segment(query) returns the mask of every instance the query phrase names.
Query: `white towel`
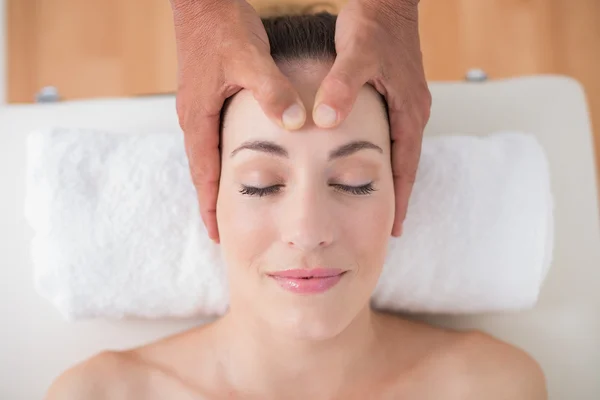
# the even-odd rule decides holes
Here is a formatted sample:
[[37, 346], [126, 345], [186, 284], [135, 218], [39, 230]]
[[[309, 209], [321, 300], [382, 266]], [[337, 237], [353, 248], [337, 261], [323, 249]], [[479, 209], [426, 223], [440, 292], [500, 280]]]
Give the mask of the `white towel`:
[[[228, 308], [228, 290], [219, 246], [209, 241], [198, 211], [196, 193], [191, 182], [182, 136], [176, 133], [133, 135], [56, 128], [32, 133], [28, 139], [28, 176], [25, 214], [34, 232], [31, 250], [36, 290], [70, 320], [96, 318], [178, 318], [222, 315]], [[425, 138], [418, 173], [401, 239], [390, 237], [389, 251], [383, 273], [372, 298], [374, 307], [393, 311], [450, 313], [454, 314], [527, 309], [535, 304], [551, 260], [553, 241], [552, 199], [548, 163], [543, 150], [533, 136], [517, 132], [498, 132], [483, 137], [460, 135]]]

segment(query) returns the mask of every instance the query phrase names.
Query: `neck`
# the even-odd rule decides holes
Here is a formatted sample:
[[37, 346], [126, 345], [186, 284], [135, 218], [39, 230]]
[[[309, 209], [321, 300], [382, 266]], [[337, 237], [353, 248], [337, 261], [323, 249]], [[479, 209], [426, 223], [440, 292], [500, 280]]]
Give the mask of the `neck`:
[[[220, 348], [224, 350], [227, 357], [223, 364], [226, 378], [234, 388], [266, 395], [265, 388], [269, 388], [270, 394], [276, 395], [281, 394], [278, 398], [290, 398], [291, 390], [301, 398], [333, 397], [343, 388], [365, 376], [366, 372], [373, 363], [368, 361], [376, 355], [377, 331], [376, 316], [367, 305], [344, 330], [334, 337], [321, 340], [296, 339], [277, 332], [262, 324], [242, 309], [237, 312], [233, 308], [220, 322]], [[290, 381], [294, 387], [290, 390]]]

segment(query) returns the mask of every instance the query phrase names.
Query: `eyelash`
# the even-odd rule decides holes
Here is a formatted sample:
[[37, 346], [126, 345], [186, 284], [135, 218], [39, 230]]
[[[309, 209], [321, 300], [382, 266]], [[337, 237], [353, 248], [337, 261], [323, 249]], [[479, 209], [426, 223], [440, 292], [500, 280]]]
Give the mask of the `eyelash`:
[[262, 197], [267, 195], [276, 194], [283, 185], [275, 185], [263, 188], [260, 188], [242, 185], [240, 192], [241, 194], [245, 195]]
[[[244, 195], [261, 197], [278, 193], [279, 191], [284, 185], [275, 185], [263, 188], [260, 188], [242, 185], [242, 187], [239, 192]], [[337, 190], [348, 194], [357, 195], [367, 195], [375, 191], [373, 187], [373, 183], [371, 182], [361, 186], [350, 186], [338, 184], [331, 184], [330, 186], [334, 187]]]
[[351, 186], [336, 184], [329, 185], [333, 187], [337, 190], [354, 195], [367, 195], [375, 191], [373, 187], [373, 183], [371, 182], [361, 186]]

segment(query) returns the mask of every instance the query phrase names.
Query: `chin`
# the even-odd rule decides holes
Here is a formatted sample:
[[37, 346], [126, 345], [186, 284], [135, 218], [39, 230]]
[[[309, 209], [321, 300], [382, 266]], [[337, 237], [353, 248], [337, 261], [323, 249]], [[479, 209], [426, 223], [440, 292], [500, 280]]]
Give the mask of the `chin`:
[[287, 336], [302, 340], [325, 340], [330, 339], [340, 334], [350, 323], [354, 315], [346, 309], [341, 312], [335, 312], [333, 307], [331, 308], [321, 306], [317, 308], [295, 307], [288, 307], [284, 310], [280, 309], [273, 317], [271, 324], [277, 329]]

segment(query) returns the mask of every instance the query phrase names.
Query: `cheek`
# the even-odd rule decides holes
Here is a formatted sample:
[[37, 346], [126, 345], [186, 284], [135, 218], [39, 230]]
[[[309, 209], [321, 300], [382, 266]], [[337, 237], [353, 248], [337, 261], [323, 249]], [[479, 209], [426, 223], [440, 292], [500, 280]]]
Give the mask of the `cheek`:
[[247, 267], [254, 264], [268, 249], [274, 241], [275, 230], [272, 221], [270, 209], [261, 205], [252, 199], [240, 194], [237, 187], [221, 187], [217, 204], [217, 217], [221, 247], [228, 265]]
[[387, 249], [392, 229], [395, 210], [393, 187], [384, 192], [379, 190], [376, 198], [370, 199], [361, 206], [357, 206], [345, 212], [350, 214], [344, 220], [344, 240], [346, 244], [346, 248], [353, 252], [360, 269], [359, 274], [364, 275], [378, 274], [381, 270], [387, 253]]

